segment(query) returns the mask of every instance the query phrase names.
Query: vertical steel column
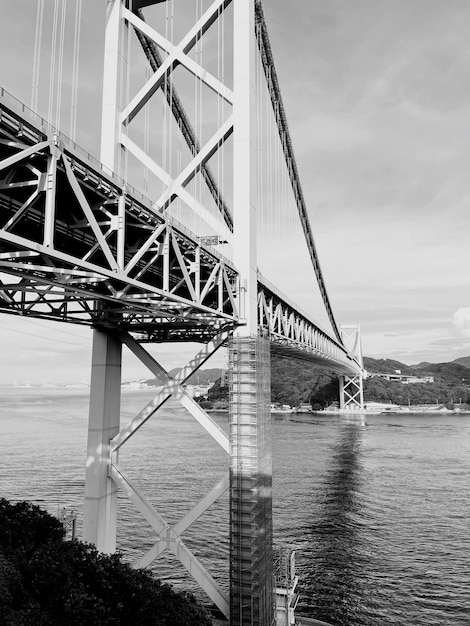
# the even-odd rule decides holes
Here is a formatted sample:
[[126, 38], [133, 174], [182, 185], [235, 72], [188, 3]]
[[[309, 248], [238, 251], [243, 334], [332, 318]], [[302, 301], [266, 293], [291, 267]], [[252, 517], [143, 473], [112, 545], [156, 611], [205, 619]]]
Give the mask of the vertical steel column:
[[114, 334], [95, 329], [93, 339], [92, 367], [86, 468], [83, 537], [84, 541], [95, 545], [98, 550], [108, 553], [115, 552], [116, 546], [117, 486], [109, 476], [110, 462], [110, 441], [119, 433], [120, 416], [122, 343]]
[[[340, 410], [363, 410], [364, 406], [363, 389], [363, 381], [367, 374], [364, 370], [361, 373], [349, 376], [345, 375], [340, 377], [339, 387]], [[341, 326], [340, 332], [343, 342], [349, 353], [353, 355], [359, 365], [363, 368], [363, 361], [360, 329], [359, 325], [350, 325], [348, 326]]]
[[257, 333], [257, 256], [256, 233], [257, 210], [256, 201], [257, 170], [256, 121], [255, 108], [256, 104], [255, 57], [256, 49], [254, 0], [234, 0], [234, 47], [233, 146], [233, 259], [240, 275], [241, 286], [244, 291], [244, 307], [239, 307], [240, 313], [246, 320], [246, 325], [238, 329], [237, 334], [254, 337]]
[[122, 166], [120, 138], [122, 125], [120, 120], [122, 104], [120, 100], [124, 87], [124, 79], [126, 75], [127, 53], [127, 41], [124, 35], [126, 26], [122, 17], [123, 0], [107, 0], [103, 82], [103, 93], [101, 131], [101, 151], [100, 158], [102, 163], [112, 171], [122, 175]]
[[272, 538], [272, 463], [270, 397], [270, 349], [269, 340], [261, 337], [234, 337], [229, 345], [230, 438], [230, 626], [271, 626], [273, 622], [273, 561]]
[[270, 422], [270, 353], [269, 340], [258, 336], [256, 206], [257, 191], [256, 98], [256, 42], [254, 0], [234, 0], [234, 81], [233, 118], [234, 124], [233, 147], [234, 152], [233, 199], [233, 239], [234, 261], [239, 272], [245, 307], [240, 310], [247, 323], [238, 328], [229, 348], [230, 447], [230, 626], [271, 626], [273, 622], [272, 529], [272, 476]]
[[340, 376], [340, 409], [343, 410], [349, 409], [354, 410], [363, 410], [364, 406], [363, 393], [363, 376], [359, 374], [355, 376]]

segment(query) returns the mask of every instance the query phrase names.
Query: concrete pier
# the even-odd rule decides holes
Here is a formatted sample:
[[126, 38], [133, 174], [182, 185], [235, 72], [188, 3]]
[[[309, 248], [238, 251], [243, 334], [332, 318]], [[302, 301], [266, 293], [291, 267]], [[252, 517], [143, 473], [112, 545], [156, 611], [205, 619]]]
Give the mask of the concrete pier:
[[272, 459], [270, 397], [270, 348], [268, 339], [256, 337], [236, 337], [231, 340], [229, 348], [230, 459], [230, 626], [271, 626], [273, 618], [273, 562], [272, 539]]

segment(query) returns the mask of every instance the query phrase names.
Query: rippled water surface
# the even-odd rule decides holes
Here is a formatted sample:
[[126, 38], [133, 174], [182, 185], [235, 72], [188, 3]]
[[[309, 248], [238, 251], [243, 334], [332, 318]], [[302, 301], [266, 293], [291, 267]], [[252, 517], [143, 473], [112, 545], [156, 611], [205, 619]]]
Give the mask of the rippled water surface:
[[[274, 523], [276, 540], [291, 544], [297, 551], [297, 566], [301, 581], [300, 613], [342, 626], [437, 625], [468, 626], [470, 622], [470, 536], [467, 528], [470, 515], [470, 417], [453, 415], [390, 415], [350, 418], [326, 416], [291, 416], [274, 418]], [[0, 494], [12, 500], [28, 499], [53, 512], [64, 505], [77, 510], [81, 530], [88, 396], [82, 392], [28, 389], [0, 390]], [[120, 465], [170, 523], [175, 523], [225, 474], [228, 459], [180, 407], [169, 404], [156, 420], [148, 422], [120, 454]], [[228, 571], [228, 497], [215, 504], [185, 535], [185, 541], [225, 588]], [[118, 543], [127, 558], [137, 558], [153, 545], [154, 534], [124, 498], [120, 498]], [[176, 562], [161, 558], [154, 565], [155, 573], [179, 586], [192, 587], [191, 580]], [[123, 393], [123, 423], [152, 398], [149, 392]], [[227, 415], [213, 415], [222, 428], [227, 428]]]

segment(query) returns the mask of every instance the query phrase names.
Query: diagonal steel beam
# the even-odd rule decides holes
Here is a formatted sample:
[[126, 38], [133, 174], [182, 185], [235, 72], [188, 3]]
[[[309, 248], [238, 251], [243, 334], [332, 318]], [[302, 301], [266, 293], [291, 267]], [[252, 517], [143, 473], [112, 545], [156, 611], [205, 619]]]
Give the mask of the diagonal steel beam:
[[[200, 150], [200, 144], [195, 132], [178, 94], [169, 76], [165, 90], [165, 95], [174, 117], [189, 148], [192, 155], [195, 156]], [[204, 163], [201, 172], [206, 184], [224, 219], [230, 230], [233, 230], [233, 219], [229, 209], [222, 195], [218, 184], [209, 165]], [[139, 30], [135, 29], [136, 35], [153, 71], [156, 72], [163, 63], [163, 59], [157, 47], [153, 41], [147, 37]], [[145, 19], [142, 10], [138, 9], [134, 11], [144, 23]], [[227, 1], [225, 5], [230, 4]]]
[[53, 145], [53, 141], [45, 141], [30, 147], [1, 161], [0, 162], [0, 171], [13, 165], [23, 160], [44, 149]]
[[[172, 196], [179, 187], [186, 187], [198, 172], [204, 167], [206, 163], [223, 144], [226, 140], [233, 132], [233, 121], [231, 116], [216, 132], [208, 141], [206, 144], [191, 161], [181, 172], [166, 191], [159, 197], [155, 204], [159, 209], [163, 209], [168, 201], [170, 201]], [[177, 188], [174, 191], [173, 187]]]
[[99, 244], [101, 249], [107, 260], [112, 270], [117, 272], [119, 268], [115, 258], [109, 247], [104, 235], [99, 226], [91, 208], [75, 176], [67, 157], [63, 153], [62, 158], [65, 168], [66, 175], [69, 182], [95, 236]]
[[[224, 223], [215, 216], [184, 187], [177, 184], [166, 171], [139, 146], [126, 135], [122, 134], [121, 139], [121, 143], [146, 167], [151, 171], [164, 183], [169, 187], [171, 186], [174, 193], [198, 215], [214, 230], [214, 232], [225, 238], [229, 236], [228, 230]], [[153, 209], [157, 210], [158, 208], [155, 204]]]
[[[187, 53], [194, 45], [206, 29], [205, 15], [200, 19], [177, 47], [173, 45], [145, 22], [141, 20], [133, 13], [124, 8], [123, 16], [136, 28], [143, 32], [143, 34], [168, 52], [168, 67], [171, 68], [176, 64], [184, 65], [190, 72], [226, 101], [231, 104], [233, 100], [233, 92], [216, 78], [187, 55]], [[128, 116], [123, 118], [124, 123], [132, 119], [141, 107], [139, 107], [136, 111], [131, 109]], [[149, 87], [153, 84], [148, 82]]]

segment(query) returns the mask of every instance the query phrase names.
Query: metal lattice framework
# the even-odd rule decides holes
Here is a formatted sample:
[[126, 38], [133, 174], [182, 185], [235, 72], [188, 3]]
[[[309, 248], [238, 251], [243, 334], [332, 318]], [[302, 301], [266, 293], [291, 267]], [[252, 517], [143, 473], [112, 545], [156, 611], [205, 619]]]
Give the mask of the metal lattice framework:
[[183, 385], [227, 340], [230, 333], [226, 331], [220, 333], [202, 348], [196, 356], [173, 377], [134, 339], [128, 334], [121, 334], [119, 338], [148, 369], [158, 381], [157, 391], [153, 399], [123, 428], [110, 441], [110, 459], [109, 476], [122, 492], [126, 494], [135, 507], [154, 530], [156, 534], [155, 544], [133, 565], [137, 567], [147, 567], [166, 550], [172, 553], [194, 577], [202, 588], [224, 614], [228, 615], [229, 607], [227, 595], [197, 558], [185, 544], [182, 536], [205, 512], [215, 502], [229, 489], [229, 476], [224, 476], [203, 499], [176, 524], [170, 525], [151, 503], [144, 493], [132, 482], [118, 462], [118, 451], [137, 431], [151, 417], [171, 398], [181, 404], [189, 413], [223, 449], [227, 454], [229, 450], [229, 438], [195, 400], [186, 393]]
[[360, 327], [357, 325], [350, 325], [346, 326], [341, 326], [341, 334], [345, 345], [360, 367], [360, 371], [353, 375], [349, 372], [344, 375], [340, 378], [340, 408], [343, 410], [363, 410], [364, 406], [363, 391], [363, 381], [367, 374], [363, 367], [363, 360], [361, 340]]
[[271, 340], [278, 348], [296, 352], [300, 358], [327, 365], [333, 370], [343, 373], [355, 373], [360, 376], [361, 368], [359, 364], [348, 352], [342, 343], [333, 340], [329, 335], [295, 307], [287, 302], [285, 298], [277, 294], [273, 286], [266, 287], [266, 280], [258, 282], [258, 300], [259, 312], [258, 317], [260, 328], [264, 329]]
[[100, 169], [98, 163], [91, 163], [69, 145], [61, 135], [45, 132], [14, 111], [12, 104], [6, 105], [7, 94], [3, 90], [0, 105], [0, 271], [5, 273], [0, 284], [0, 311], [90, 325], [100, 323], [123, 326], [149, 340], [207, 340], [222, 328], [238, 323], [237, 296], [237, 272], [231, 264], [214, 250], [203, 245], [181, 225], [160, 213], [143, 197]]

